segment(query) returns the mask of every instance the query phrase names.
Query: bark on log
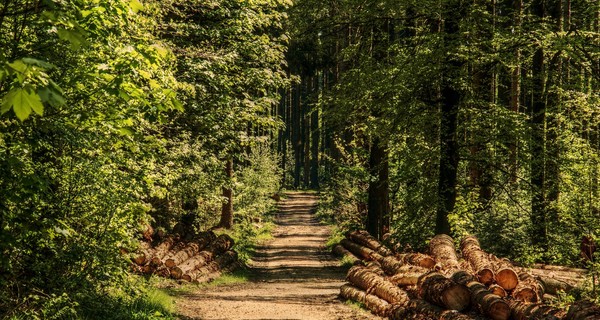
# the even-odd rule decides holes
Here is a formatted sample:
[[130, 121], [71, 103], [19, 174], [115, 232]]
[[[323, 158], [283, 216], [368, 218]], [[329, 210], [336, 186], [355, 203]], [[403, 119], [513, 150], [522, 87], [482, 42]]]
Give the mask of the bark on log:
[[369, 261], [375, 259], [371, 256], [373, 256], [376, 252], [371, 249], [353, 242], [348, 239], [342, 239], [340, 242], [341, 245], [348, 250], [361, 259]]
[[336, 244], [332, 249], [332, 253], [338, 257], [342, 257], [348, 260], [353, 264], [360, 260], [353, 254], [341, 245], [340, 244]]
[[202, 251], [195, 256], [187, 260], [183, 263], [170, 269], [170, 274], [172, 278], [177, 279], [182, 279], [183, 275], [188, 273], [200, 267], [205, 265], [213, 260], [213, 256], [212, 252], [206, 251]]
[[589, 271], [590, 270], [579, 268], [573, 268], [569, 267], [552, 265], [540, 264], [535, 264], [531, 267], [534, 269], [546, 270], [551, 271], [555, 271], [559, 272], [576, 274], [585, 277]]
[[362, 230], [358, 230], [356, 231], [351, 231], [346, 234], [347, 238], [358, 244], [362, 245], [378, 253], [383, 256], [388, 256], [394, 254], [390, 249], [386, 247], [380, 242], [366, 231]]
[[436, 262], [440, 263], [443, 271], [448, 274], [451, 274], [455, 272], [460, 270], [460, 267], [454, 245], [453, 240], [450, 236], [444, 234], [440, 234], [432, 238], [429, 245], [430, 253], [434, 258]]
[[498, 258], [490, 254], [490, 259], [493, 264], [495, 274], [496, 282], [499, 285], [504, 289], [508, 291], [515, 289], [519, 281], [518, 276], [513, 265], [509, 262], [503, 259]]
[[596, 305], [590, 301], [582, 301], [571, 305], [565, 318], [565, 320], [587, 320], [600, 319], [600, 307]]
[[175, 279], [181, 279], [184, 275], [213, 261], [214, 257], [219, 255], [229, 250], [235, 244], [232, 238], [225, 234], [220, 235], [206, 247], [203, 251], [199, 252], [196, 256], [192, 257], [181, 264], [181, 265], [171, 268], [171, 277]]
[[403, 287], [404, 286], [417, 285], [418, 280], [421, 276], [429, 271], [429, 269], [424, 268], [417, 266], [409, 265], [405, 265], [397, 269], [395, 269], [396, 273], [390, 277], [389, 276], [389, 281], [395, 284], [395, 285]]
[[543, 285], [539, 282], [533, 276], [526, 273], [521, 273], [519, 276], [519, 283], [512, 293], [513, 298], [518, 301], [528, 302], [533, 303], [537, 302], [541, 302], [542, 298], [544, 294], [544, 289]]
[[511, 312], [510, 306], [500, 297], [494, 294], [486, 288], [486, 286], [479, 282], [477, 282], [475, 277], [464, 271], [460, 271], [452, 275], [452, 280], [460, 284], [464, 285], [470, 290], [473, 303], [476, 304], [481, 313], [494, 320], [505, 320], [509, 319]]
[[421, 277], [418, 282], [418, 290], [420, 298], [437, 305], [448, 309], [461, 311], [466, 309], [470, 303], [470, 291], [466, 286], [456, 283], [442, 274], [437, 272], [430, 272]]
[[356, 301], [363, 304], [370, 310], [374, 313], [380, 316], [384, 317], [388, 316], [391, 306], [388, 302], [374, 295], [368, 293], [350, 284], [344, 284], [340, 289], [340, 296], [346, 299]]
[[435, 267], [436, 263], [434, 259], [431, 256], [419, 253], [408, 253], [406, 254], [399, 254], [395, 255], [396, 258], [406, 264], [409, 264], [429, 269], [433, 269]]
[[174, 251], [163, 259], [165, 264], [168, 268], [172, 268], [178, 265], [197, 254], [208, 245], [211, 241], [215, 240], [215, 236], [212, 231], [208, 231], [198, 236], [193, 242], [189, 243], [179, 250], [178, 251]]
[[492, 264], [489, 259], [489, 255], [482, 250], [478, 240], [473, 236], [466, 236], [461, 241], [460, 247], [463, 256], [470, 264], [475, 272], [479, 281], [485, 285], [491, 285], [495, 280], [495, 276]]
[[371, 293], [393, 304], [406, 304], [409, 300], [408, 294], [389, 281], [386, 280], [375, 272], [363, 266], [354, 266], [348, 271], [347, 278], [348, 281], [359, 288], [364, 290], [368, 293]]
[[564, 281], [556, 279], [549, 277], [541, 276], [537, 276], [538, 281], [543, 285], [545, 292], [549, 294], [554, 295], [558, 294], [560, 291], [567, 292], [571, 291], [575, 287]]
[[496, 284], [493, 284], [489, 286], [488, 290], [494, 294], [498, 296], [503, 298], [507, 296], [507, 293], [505, 289], [504, 289], [500, 286]]
[[526, 303], [519, 301], [511, 300], [508, 302], [511, 309], [511, 315], [512, 319], [517, 320], [528, 320], [532, 319], [541, 320], [556, 320], [564, 318], [565, 312], [562, 310], [549, 306], [541, 304], [533, 303]]
[[390, 319], [397, 320], [403, 320], [411, 318], [415, 315], [424, 315], [428, 317], [427, 319], [444, 320], [470, 320], [481, 319], [481, 318], [468, 315], [459, 312], [455, 310], [446, 310], [421, 299], [412, 299], [406, 307], [402, 307], [394, 308], [391, 313]]
[[162, 259], [169, 251], [173, 246], [175, 242], [174, 238], [170, 237], [166, 239], [155, 248], [149, 262], [149, 264], [153, 265], [153, 266], [157, 267], [162, 264]]
[[197, 283], [202, 283], [209, 282], [219, 277], [226, 268], [231, 265], [237, 262], [238, 256], [236, 252], [232, 250], [230, 250], [215, 258], [215, 260], [209, 263], [204, 266], [194, 270], [186, 274], [182, 278], [183, 280], [196, 282]]
[[225, 234], [221, 234], [213, 241], [206, 247], [205, 251], [211, 252], [214, 256], [217, 256], [226, 252], [232, 248], [234, 244], [234, 241], [229, 235]]

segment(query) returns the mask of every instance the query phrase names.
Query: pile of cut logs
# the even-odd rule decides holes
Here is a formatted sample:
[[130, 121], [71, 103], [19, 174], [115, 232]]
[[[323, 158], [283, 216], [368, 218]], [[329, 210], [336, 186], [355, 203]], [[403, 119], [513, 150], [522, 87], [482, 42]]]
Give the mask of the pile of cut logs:
[[461, 260], [456, 252], [453, 239], [446, 235], [438, 235], [431, 239], [429, 246], [429, 254], [413, 253], [396, 253], [364, 231], [352, 231], [340, 243], [333, 248], [333, 252], [355, 262], [346, 275], [348, 283], [341, 287], [340, 294], [343, 298], [359, 302], [375, 314], [392, 319], [442, 319], [446, 320], [487, 319], [501, 320], [512, 319], [558, 319], [581, 320], [600, 319], [600, 308], [592, 303], [584, 301], [574, 303], [566, 311], [548, 304], [559, 291], [568, 291], [585, 278], [585, 270], [556, 267], [529, 269], [518, 267], [507, 260], [498, 258], [482, 250], [477, 239], [471, 235], [463, 238], [460, 244]]
[[168, 237], [154, 247], [147, 242], [142, 243], [142, 249], [132, 257], [133, 271], [144, 274], [155, 274], [159, 276], [192, 282], [201, 283], [212, 281], [226, 271], [230, 271], [238, 266], [238, 260], [237, 253], [231, 249], [234, 243], [233, 239], [225, 234], [216, 236], [211, 230], [200, 234], [190, 241], [185, 241], [172, 237]]

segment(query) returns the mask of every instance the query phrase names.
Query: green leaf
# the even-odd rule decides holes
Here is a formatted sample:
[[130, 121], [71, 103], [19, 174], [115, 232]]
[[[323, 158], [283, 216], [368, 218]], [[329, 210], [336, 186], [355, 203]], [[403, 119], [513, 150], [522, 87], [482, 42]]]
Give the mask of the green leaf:
[[138, 0], [131, 0], [129, 4], [130, 7], [133, 12], [137, 12], [144, 9], [144, 7], [142, 3]]
[[182, 111], [184, 111], [184, 107], [182, 103], [177, 99], [173, 97], [172, 99], [171, 97], [171, 101], [175, 110]]
[[84, 36], [81, 33], [74, 30], [69, 30], [62, 28], [57, 30], [57, 32], [60, 39], [68, 41], [71, 45], [71, 49], [75, 50], [79, 49], [82, 45], [86, 43]]
[[53, 64], [40, 60], [32, 58], [24, 58], [22, 59], [21, 59], [25, 64], [38, 66], [39, 67], [47, 69], [52, 69], [56, 67]]
[[16, 117], [23, 121], [31, 114], [32, 110], [38, 114], [43, 116], [43, 105], [38, 95], [34, 93], [30, 93], [26, 90], [22, 88], [15, 88], [10, 91], [5, 98], [2, 107], [3, 114], [9, 110], [11, 105]]

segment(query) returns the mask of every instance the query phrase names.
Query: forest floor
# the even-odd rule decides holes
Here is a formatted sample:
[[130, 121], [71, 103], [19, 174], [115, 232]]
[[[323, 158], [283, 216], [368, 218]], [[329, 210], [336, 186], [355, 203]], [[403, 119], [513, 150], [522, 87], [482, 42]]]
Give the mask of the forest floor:
[[329, 227], [319, 223], [314, 214], [318, 198], [314, 193], [287, 193], [288, 198], [281, 201], [276, 219], [277, 227], [273, 234], [273, 238], [258, 247], [250, 265], [250, 280], [245, 283], [201, 288], [178, 297], [176, 301], [177, 311], [183, 319], [337, 319], [341, 320], [360, 319], [381, 319], [355, 306], [346, 304], [338, 298], [339, 289], [344, 283], [346, 268], [340, 266], [340, 262], [326, 250], [325, 245], [331, 231]]

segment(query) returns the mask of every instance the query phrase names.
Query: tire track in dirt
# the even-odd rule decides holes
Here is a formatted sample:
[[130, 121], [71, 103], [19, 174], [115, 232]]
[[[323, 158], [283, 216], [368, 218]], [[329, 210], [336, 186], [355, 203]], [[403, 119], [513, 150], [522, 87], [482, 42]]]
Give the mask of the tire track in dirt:
[[179, 312], [183, 319], [322, 319], [340, 320], [363, 319], [381, 319], [367, 312], [347, 305], [338, 299], [339, 288], [344, 282], [346, 268], [339, 267], [339, 262], [326, 251], [324, 246], [330, 233], [330, 228], [319, 223], [314, 216], [317, 199], [315, 194], [298, 192], [288, 193], [288, 198], [280, 201], [276, 221], [277, 227], [273, 234], [274, 238], [258, 248], [250, 266], [251, 270], [251, 281], [244, 284], [199, 289], [195, 292], [180, 297], [177, 302]]

